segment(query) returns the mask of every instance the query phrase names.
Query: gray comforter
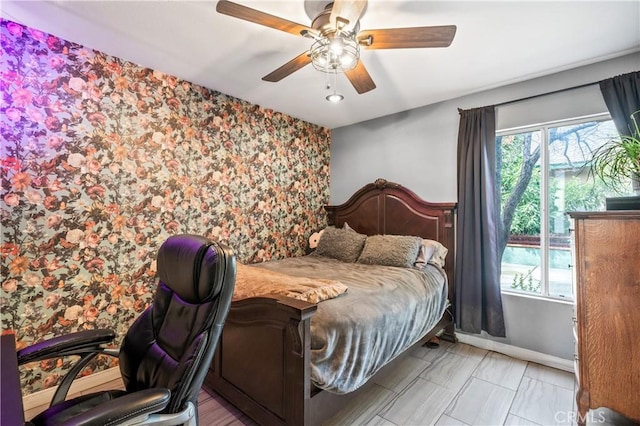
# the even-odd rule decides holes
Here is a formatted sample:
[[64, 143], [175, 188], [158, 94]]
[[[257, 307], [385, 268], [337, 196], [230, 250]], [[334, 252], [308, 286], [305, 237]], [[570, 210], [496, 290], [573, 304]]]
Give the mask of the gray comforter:
[[427, 265], [424, 270], [340, 262], [333, 259], [312, 255], [254, 265], [295, 276], [341, 280], [349, 288], [345, 295], [318, 303], [317, 311], [311, 322], [311, 379], [317, 387], [336, 393], [348, 393], [358, 388], [383, 366], [413, 344], [436, 324], [443, 315], [447, 302], [447, 290], [446, 275], [442, 269], [433, 265]]

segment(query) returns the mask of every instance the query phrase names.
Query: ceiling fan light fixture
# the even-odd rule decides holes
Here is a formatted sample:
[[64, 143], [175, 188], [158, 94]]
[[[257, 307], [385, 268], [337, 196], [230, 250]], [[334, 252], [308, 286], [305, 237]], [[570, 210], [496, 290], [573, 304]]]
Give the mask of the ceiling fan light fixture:
[[[327, 73], [327, 80], [326, 89], [333, 89], [332, 93], [331, 93], [324, 98], [331, 103], [337, 103], [341, 102], [345, 97], [337, 92], [337, 71], [338, 70], [334, 69], [332, 75]], [[331, 83], [331, 76], [333, 79], [333, 83]]]
[[342, 33], [339, 35], [334, 34], [317, 38], [311, 47], [310, 54], [313, 66], [318, 70], [329, 73], [340, 72], [345, 72], [352, 69], [356, 66], [359, 59], [359, 45], [354, 34], [348, 33]]
[[332, 41], [331, 39], [330, 45], [331, 55], [334, 56], [340, 57], [343, 53], [344, 52], [342, 38], [340, 37], [334, 37]]
[[331, 93], [333, 94], [327, 95], [325, 99], [330, 102], [335, 103], [341, 102], [344, 98], [344, 96], [340, 94], [336, 93]]

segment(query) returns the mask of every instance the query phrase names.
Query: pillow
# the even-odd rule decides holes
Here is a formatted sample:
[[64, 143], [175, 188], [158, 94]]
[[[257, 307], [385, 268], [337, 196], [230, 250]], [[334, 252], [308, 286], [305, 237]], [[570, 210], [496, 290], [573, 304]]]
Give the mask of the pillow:
[[366, 235], [360, 234], [354, 231], [337, 228], [333, 226], [328, 226], [323, 232], [315, 252], [318, 255], [333, 258], [345, 262], [352, 263], [357, 260], [364, 246]]
[[[317, 247], [321, 236], [324, 231], [324, 228], [321, 228], [311, 234], [311, 235], [307, 241], [307, 244], [305, 248], [305, 254], [309, 254], [314, 251]], [[349, 226], [347, 222], [344, 222], [343, 229], [354, 232], [358, 232]]]
[[409, 268], [414, 265], [420, 249], [422, 239], [420, 237], [391, 235], [374, 235], [366, 238], [366, 241], [357, 263], [370, 264], [374, 264], [388, 266], [405, 267]]
[[434, 240], [422, 239], [419, 253], [414, 266], [418, 268], [423, 268], [428, 263], [432, 263], [444, 268], [446, 256], [449, 250], [439, 242]]

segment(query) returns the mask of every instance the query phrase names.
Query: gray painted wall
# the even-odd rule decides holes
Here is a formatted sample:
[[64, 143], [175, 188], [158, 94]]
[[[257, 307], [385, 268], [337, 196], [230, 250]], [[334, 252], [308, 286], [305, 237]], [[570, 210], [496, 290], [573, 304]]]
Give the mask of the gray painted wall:
[[[513, 100], [592, 82], [640, 69], [640, 53], [618, 58], [482, 92], [440, 103], [379, 118], [332, 130], [331, 167], [331, 204], [344, 202], [355, 190], [379, 177], [407, 185], [421, 197], [435, 202], [456, 200], [456, 148], [459, 117], [457, 108], [469, 109]], [[552, 119], [576, 117], [606, 111], [597, 85], [497, 108], [497, 128], [502, 129], [548, 121]]]
[[[343, 203], [357, 189], [379, 177], [405, 185], [426, 200], [437, 202], [453, 201], [457, 200], [456, 165], [458, 121], [458, 108], [467, 109], [510, 101], [592, 82], [640, 69], [640, 52], [506, 86], [332, 130], [331, 163], [331, 204]], [[508, 338], [493, 340], [567, 359], [572, 359], [574, 350], [571, 328], [572, 305], [565, 303], [520, 296], [504, 295], [503, 300]], [[503, 129], [604, 112], [607, 112], [597, 85], [497, 107], [497, 129]]]

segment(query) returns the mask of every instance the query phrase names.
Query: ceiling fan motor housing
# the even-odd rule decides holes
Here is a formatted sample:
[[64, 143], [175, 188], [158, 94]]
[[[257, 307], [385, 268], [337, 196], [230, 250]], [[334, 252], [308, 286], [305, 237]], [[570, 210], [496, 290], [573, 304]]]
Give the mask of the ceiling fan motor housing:
[[[312, 21], [311, 27], [319, 32], [323, 37], [331, 37], [338, 32], [342, 32], [340, 29], [344, 27], [350, 22], [338, 17], [335, 27], [331, 25], [330, 19], [333, 5], [333, 3], [329, 3]], [[349, 33], [352, 34], [357, 34], [359, 31], [359, 21], [357, 21]]]

